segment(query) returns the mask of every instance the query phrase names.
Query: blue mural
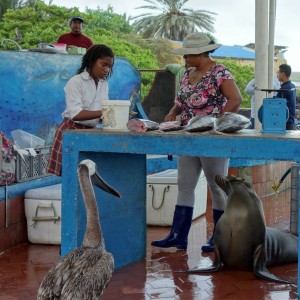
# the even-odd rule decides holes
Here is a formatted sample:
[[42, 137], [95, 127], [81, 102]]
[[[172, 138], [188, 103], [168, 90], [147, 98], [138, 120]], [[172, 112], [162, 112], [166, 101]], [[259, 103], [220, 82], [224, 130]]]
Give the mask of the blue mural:
[[[65, 108], [65, 102], [63, 89], [67, 81], [75, 74], [81, 63], [82, 56], [78, 55], [55, 54], [32, 52], [0, 51], [0, 130], [4, 132], [7, 137], [11, 138], [10, 132], [17, 129], [20, 129], [44, 139], [48, 145], [52, 143], [54, 133], [56, 125], [60, 123], [62, 119], [61, 114]], [[115, 99], [126, 100], [130, 99], [133, 93], [140, 89], [140, 74], [136, 68], [127, 60], [123, 58], [116, 58], [112, 76], [109, 80], [109, 99]]]

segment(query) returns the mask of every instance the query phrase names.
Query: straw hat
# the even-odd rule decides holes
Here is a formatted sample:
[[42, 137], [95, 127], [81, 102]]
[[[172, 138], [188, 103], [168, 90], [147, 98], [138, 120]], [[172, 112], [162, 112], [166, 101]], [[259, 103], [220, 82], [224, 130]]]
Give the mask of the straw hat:
[[189, 34], [185, 37], [183, 41], [182, 48], [178, 48], [171, 51], [175, 54], [182, 55], [195, 54], [199, 54], [213, 50], [217, 49], [222, 45], [220, 44], [216, 44], [211, 41], [206, 34], [197, 32]]

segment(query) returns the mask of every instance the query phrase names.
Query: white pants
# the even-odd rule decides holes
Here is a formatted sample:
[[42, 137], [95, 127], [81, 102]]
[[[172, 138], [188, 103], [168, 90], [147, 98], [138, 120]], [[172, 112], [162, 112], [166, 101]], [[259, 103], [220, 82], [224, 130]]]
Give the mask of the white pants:
[[198, 182], [199, 177], [202, 170], [204, 171], [209, 188], [211, 192], [212, 201], [212, 205], [213, 209], [224, 210], [226, 204], [227, 198], [226, 194], [219, 188], [215, 182], [215, 175], [222, 175], [227, 176], [228, 173], [229, 159], [225, 158], [199, 157], [182, 156], [178, 156], [178, 190], [177, 205], [187, 206], [194, 207], [195, 199], [195, 194], [194, 190]]

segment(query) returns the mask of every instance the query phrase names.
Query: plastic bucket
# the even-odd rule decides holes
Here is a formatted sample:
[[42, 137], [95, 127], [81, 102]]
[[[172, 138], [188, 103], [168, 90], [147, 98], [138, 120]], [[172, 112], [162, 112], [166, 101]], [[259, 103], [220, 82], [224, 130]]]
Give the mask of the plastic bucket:
[[103, 118], [102, 116], [103, 129], [110, 130], [128, 130], [126, 126], [127, 123], [129, 118], [129, 113], [130, 101], [128, 100], [106, 100], [102, 102], [102, 104]]

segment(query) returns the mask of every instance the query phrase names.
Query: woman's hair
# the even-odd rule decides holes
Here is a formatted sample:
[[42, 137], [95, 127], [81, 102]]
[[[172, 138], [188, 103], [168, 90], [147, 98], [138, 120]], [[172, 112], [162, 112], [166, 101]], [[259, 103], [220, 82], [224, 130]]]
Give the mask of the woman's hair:
[[87, 69], [89, 69], [95, 64], [96, 60], [100, 58], [109, 57], [113, 58], [113, 63], [109, 72], [108, 78], [109, 77], [111, 76], [114, 63], [114, 54], [111, 48], [103, 44], [97, 44], [90, 47], [82, 58], [82, 62], [80, 68], [78, 69], [76, 74], [80, 74], [81, 73]]
[[[205, 52], [204, 53], [207, 58], [211, 52], [212, 53], [217, 49], [215, 49]], [[215, 44], [215, 41], [211, 40], [209, 44], [212, 45], [210, 44]]]

